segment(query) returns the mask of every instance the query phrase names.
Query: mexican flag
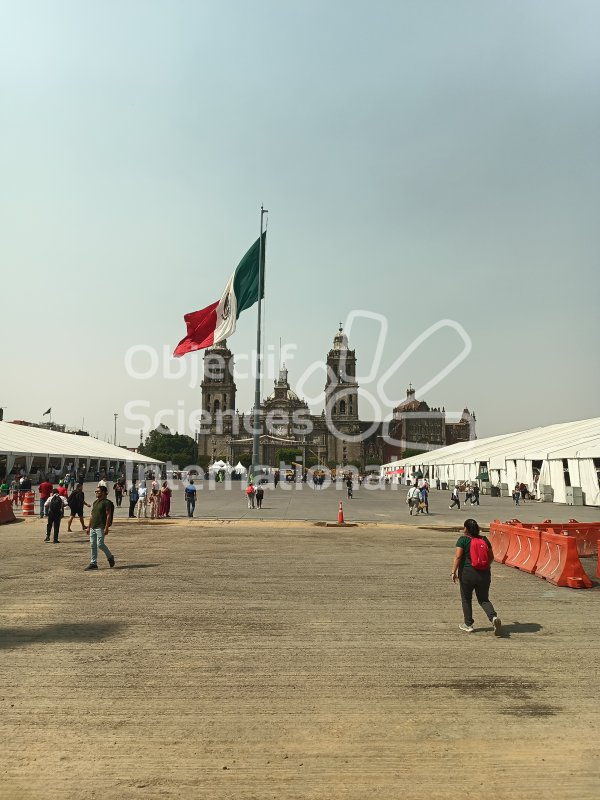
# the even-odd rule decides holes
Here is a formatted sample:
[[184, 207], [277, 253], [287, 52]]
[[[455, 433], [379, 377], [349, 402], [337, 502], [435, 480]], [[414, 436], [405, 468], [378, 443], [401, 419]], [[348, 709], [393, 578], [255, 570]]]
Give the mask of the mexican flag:
[[[177, 346], [173, 354], [176, 358], [190, 352], [208, 347], [230, 336], [235, 330], [237, 319], [241, 313], [258, 301], [260, 239], [257, 239], [244, 256], [230, 278], [220, 299], [203, 309], [186, 314], [184, 318], [187, 328], [187, 335]], [[264, 298], [264, 272], [266, 236], [266, 231], [262, 236], [261, 298]]]

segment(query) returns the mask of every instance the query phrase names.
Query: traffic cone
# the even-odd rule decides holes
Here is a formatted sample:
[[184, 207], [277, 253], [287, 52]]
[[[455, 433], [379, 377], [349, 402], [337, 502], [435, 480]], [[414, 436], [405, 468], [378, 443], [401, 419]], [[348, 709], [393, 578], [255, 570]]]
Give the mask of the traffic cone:
[[339, 504], [338, 517], [338, 524], [344, 524], [344, 517], [342, 501], [341, 500]]

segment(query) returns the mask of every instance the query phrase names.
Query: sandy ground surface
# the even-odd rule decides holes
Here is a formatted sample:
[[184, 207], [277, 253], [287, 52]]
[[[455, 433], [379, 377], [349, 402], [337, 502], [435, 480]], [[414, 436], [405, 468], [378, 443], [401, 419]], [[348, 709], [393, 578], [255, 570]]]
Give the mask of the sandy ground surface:
[[118, 562], [112, 571], [100, 553], [98, 572], [83, 572], [90, 553], [81, 532], [61, 533], [61, 545], [44, 544], [42, 521], [34, 519], [0, 528], [0, 617], [1, 713], [0, 798], [27, 798], [201, 798], [241, 800], [272, 798], [406, 798], [597, 798], [600, 794], [600, 769], [597, 665], [599, 656], [598, 583], [589, 591], [561, 589], [507, 567], [495, 566], [491, 596], [504, 622], [504, 637], [496, 638], [478, 606], [474, 634], [462, 634], [458, 590], [448, 578], [456, 533], [396, 526], [331, 529], [304, 523], [197, 522], [177, 521], [148, 525], [119, 520], [107, 540]]

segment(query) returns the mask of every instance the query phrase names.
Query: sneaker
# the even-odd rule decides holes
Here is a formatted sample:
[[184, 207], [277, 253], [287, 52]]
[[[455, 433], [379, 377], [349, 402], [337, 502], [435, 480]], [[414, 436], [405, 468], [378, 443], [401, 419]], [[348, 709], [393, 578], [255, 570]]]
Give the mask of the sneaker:
[[60, 543], [60, 540], [56, 539], [55, 540], [54, 538], [53, 543]]
[[90, 570], [94, 570], [98, 569], [98, 567], [96, 563], [90, 563], [85, 569], [84, 571]]
[[112, 568], [115, 566], [115, 560], [113, 556], [112, 556], [108, 559], [109, 567]]
[[502, 636], [502, 627], [500, 618], [496, 616], [496, 617], [493, 618], [492, 622], [494, 629], [494, 635], [498, 637]]
[[50, 541], [50, 537], [48, 535], [44, 540], [45, 542], [49, 542]]
[[465, 623], [461, 623], [458, 627], [459, 627], [459, 629], [465, 632], [471, 633], [474, 629], [473, 626], [468, 625]]
[[451, 510], [452, 508], [452, 506], [447, 507]]

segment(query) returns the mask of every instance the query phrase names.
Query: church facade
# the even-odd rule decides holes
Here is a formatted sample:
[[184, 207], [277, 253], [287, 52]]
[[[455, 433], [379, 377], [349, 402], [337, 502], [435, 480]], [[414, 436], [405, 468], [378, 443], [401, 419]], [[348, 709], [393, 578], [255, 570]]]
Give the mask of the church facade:
[[[259, 464], [279, 467], [278, 453], [282, 450], [295, 451], [295, 462], [310, 466], [316, 464], [332, 466], [354, 464], [362, 467], [384, 463], [391, 453], [398, 458], [399, 446], [390, 449], [389, 439], [402, 436], [409, 442], [429, 442], [436, 448], [448, 443], [444, 415], [424, 404], [432, 418], [423, 422], [423, 413], [407, 415], [414, 404], [414, 393], [394, 411], [394, 419], [389, 424], [359, 420], [359, 387], [356, 377], [356, 352], [348, 348], [348, 340], [340, 324], [326, 359], [325, 407], [320, 414], [312, 414], [306, 402], [291, 389], [285, 364], [280, 370], [272, 391], [261, 403], [259, 410]], [[198, 437], [199, 464], [222, 459], [233, 464], [252, 455], [254, 424], [254, 412], [240, 413], [236, 408], [236, 386], [234, 378], [234, 355], [223, 340], [205, 351], [203, 364], [202, 397], [202, 415]], [[408, 416], [417, 426], [401, 422]], [[466, 438], [475, 438], [470, 427]], [[464, 427], [456, 435], [464, 435]]]

